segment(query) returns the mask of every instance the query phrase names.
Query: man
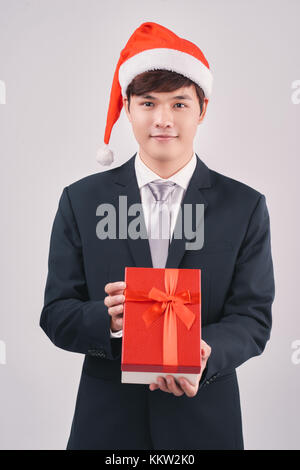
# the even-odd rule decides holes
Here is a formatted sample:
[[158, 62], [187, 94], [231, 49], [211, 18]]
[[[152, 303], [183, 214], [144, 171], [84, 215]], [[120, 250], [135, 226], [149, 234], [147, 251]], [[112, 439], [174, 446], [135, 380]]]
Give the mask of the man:
[[[236, 368], [250, 358], [262, 353], [269, 338], [272, 324], [271, 308], [275, 290], [271, 252], [269, 216], [264, 195], [246, 185], [209, 169], [193, 150], [193, 142], [198, 125], [204, 120], [211, 91], [212, 78], [208, 63], [200, 49], [156, 23], [144, 23], [134, 33], [121, 53], [112, 88], [105, 135], [105, 144], [97, 159], [104, 164], [111, 163], [113, 154], [107, 147], [112, 127], [118, 118], [123, 105], [140, 149], [124, 164], [114, 169], [88, 176], [64, 188], [52, 229], [49, 258], [49, 269], [40, 324], [53, 343], [60, 348], [85, 355], [72, 426], [67, 449], [244, 449], [239, 391]], [[202, 307], [202, 339], [203, 369], [195, 386], [186, 379], [175, 382], [173, 375], [159, 377], [150, 385], [121, 383], [121, 361], [125, 266], [201, 269]], [[108, 237], [99, 230], [99, 217], [104, 215], [103, 204], [117, 208], [121, 196], [126, 196], [128, 208], [140, 202], [148, 238]], [[179, 210], [186, 204], [204, 204], [204, 246], [199, 248], [189, 244], [184, 231], [181, 239], [173, 236], [179, 220]], [[169, 240], [155, 240], [151, 233], [159, 221], [157, 207], [167, 215]], [[116, 231], [118, 235], [123, 214], [118, 213]], [[128, 213], [128, 225], [133, 218]]]

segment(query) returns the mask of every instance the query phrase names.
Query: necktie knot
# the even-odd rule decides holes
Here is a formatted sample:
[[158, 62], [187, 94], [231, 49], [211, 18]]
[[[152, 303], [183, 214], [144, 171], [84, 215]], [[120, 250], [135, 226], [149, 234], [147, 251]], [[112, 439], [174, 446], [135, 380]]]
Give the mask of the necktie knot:
[[156, 201], [160, 201], [162, 202], [166, 201], [175, 188], [176, 184], [175, 182], [169, 181], [160, 180], [156, 180], [154, 181], [148, 184], [148, 185]]

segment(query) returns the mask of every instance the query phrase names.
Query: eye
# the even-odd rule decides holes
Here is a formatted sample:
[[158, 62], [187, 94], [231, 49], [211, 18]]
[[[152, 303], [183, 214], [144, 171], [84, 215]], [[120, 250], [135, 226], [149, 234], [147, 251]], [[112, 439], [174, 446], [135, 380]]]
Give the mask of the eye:
[[[151, 102], [144, 102], [140, 104], [143, 106], [149, 104], [155, 104]], [[178, 104], [185, 107], [185, 104], [181, 103], [176, 103], [175, 106]], [[150, 106], [145, 106], [148, 107]]]

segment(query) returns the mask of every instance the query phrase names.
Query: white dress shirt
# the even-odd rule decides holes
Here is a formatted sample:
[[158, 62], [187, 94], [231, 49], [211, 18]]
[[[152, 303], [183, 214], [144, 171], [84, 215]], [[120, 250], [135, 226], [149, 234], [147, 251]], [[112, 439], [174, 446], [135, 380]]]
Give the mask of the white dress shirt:
[[[173, 233], [180, 205], [196, 166], [197, 162], [195, 152], [189, 162], [179, 171], [168, 178], [163, 178], [151, 170], [141, 159], [139, 152], [137, 152], [135, 159], [135, 169], [138, 186], [139, 187], [147, 231], [148, 231], [149, 217], [151, 206], [155, 201], [155, 199], [148, 185], [152, 180], [163, 179], [166, 181], [171, 181], [177, 184], [168, 201], [170, 213], [170, 224], [171, 238]], [[110, 338], [117, 338], [122, 337], [123, 331], [122, 329], [113, 333], [110, 329]]]

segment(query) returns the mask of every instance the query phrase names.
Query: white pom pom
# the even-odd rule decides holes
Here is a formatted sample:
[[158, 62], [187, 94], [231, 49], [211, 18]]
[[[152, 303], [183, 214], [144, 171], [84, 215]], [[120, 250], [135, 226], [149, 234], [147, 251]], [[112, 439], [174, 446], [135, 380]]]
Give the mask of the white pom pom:
[[99, 150], [98, 148], [96, 159], [98, 163], [105, 166], [109, 166], [114, 160], [114, 154], [112, 150], [110, 149], [109, 148], [107, 144], [104, 144]]

